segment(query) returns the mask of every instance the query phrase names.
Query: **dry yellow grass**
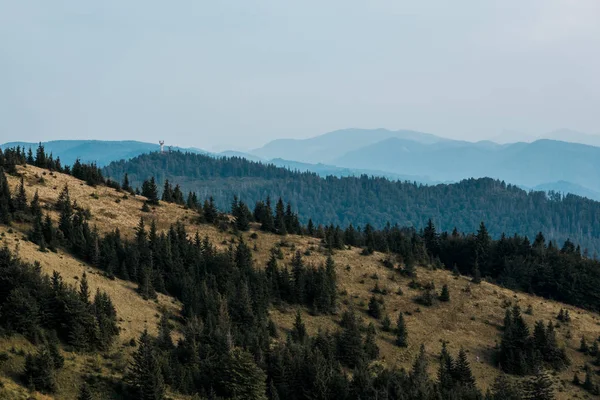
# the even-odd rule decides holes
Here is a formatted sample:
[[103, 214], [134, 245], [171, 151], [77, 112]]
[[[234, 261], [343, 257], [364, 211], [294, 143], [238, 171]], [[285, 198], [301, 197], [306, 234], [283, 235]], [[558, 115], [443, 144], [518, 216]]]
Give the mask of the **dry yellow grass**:
[[[361, 256], [359, 248], [334, 252], [340, 294], [340, 313], [349, 306], [359, 312], [366, 323], [373, 322], [379, 328], [380, 324], [366, 314], [368, 300], [375, 283], [391, 292], [384, 297], [385, 309], [394, 324], [399, 312], [410, 312], [405, 318], [408, 327], [410, 347], [406, 350], [394, 346], [392, 334], [380, 332], [377, 338], [382, 358], [387, 365], [410, 368], [421, 343], [425, 344], [430, 361], [431, 373], [435, 375], [437, 359], [443, 341], [448, 342], [449, 350], [455, 355], [461, 347], [466, 349], [479, 386], [486, 390], [500, 372], [493, 364], [494, 347], [501, 337], [500, 331], [507, 302], [521, 305], [523, 312], [530, 304], [533, 308], [533, 316], [523, 315], [532, 328], [536, 320], [557, 322], [555, 318], [561, 308], [569, 309], [572, 317], [571, 325], [558, 327], [558, 337], [573, 363], [569, 369], [554, 376], [558, 399], [589, 396], [569, 383], [574, 373], [579, 372], [582, 378], [581, 368], [592, 360], [577, 351], [581, 336], [586, 336], [590, 342], [600, 335], [598, 314], [522, 293], [517, 293], [485, 282], [475, 286], [463, 277], [456, 279], [447, 271], [418, 268], [418, 280], [425, 282], [433, 281], [439, 292], [443, 284], [448, 284], [451, 296], [450, 303], [440, 303], [428, 308], [416, 304], [413, 299], [419, 292], [408, 287], [409, 279], [402, 277], [395, 271], [385, 268], [381, 262], [385, 255], [377, 253], [370, 256]], [[190, 235], [197, 231], [222, 249], [236, 237], [233, 233], [220, 231], [211, 225], [193, 225], [194, 213], [172, 204], [162, 204], [150, 214], [141, 212], [143, 197], [123, 198], [123, 194], [108, 188], [92, 188], [71, 177], [60, 174], [43, 175], [44, 170], [29, 166], [18, 171], [26, 177], [30, 199], [36, 188], [43, 203], [53, 205], [66, 182], [69, 186], [72, 198], [92, 212], [92, 225], [97, 225], [102, 233], [118, 227], [125, 236], [132, 236], [140, 217], [156, 219], [159, 229], [166, 229], [172, 223], [179, 220], [187, 225]], [[98, 287], [110, 293], [121, 319], [122, 341], [137, 336], [146, 326], [151, 331], [155, 330], [157, 314], [163, 306], [175, 312], [180, 306], [169, 297], [161, 296], [158, 303], [143, 301], [134, 291], [136, 285], [118, 280], [110, 281], [92, 268], [63, 253], [40, 253], [34, 245], [20, 239], [26, 231], [17, 227], [12, 235], [2, 228], [6, 235], [3, 241], [13, 248], [19, 243], [19, 253], [23, 259], [40, 261], [45, 272], [58, 270], [69, 283], [76, 284], [83, 271], [87, 271], [92, 289]], [[317, 265], [326, 261], [317, 239], [290, 235], [284, 239], [287, 245], [282, 248], [286, 258], [279, 265], [289, 263], [294, 252], [310, 250], [310, 255], [304, 257], [305, 263]], [[257, 267], [261, 268], [267, 263], [270, 249], [281, 241], [282, 237], [257, 231], [258, 226], [253, 226], [251, 232], [244, 233], [244, 238], [251, 248], [256, 248], [253, 253]], [[310, 334], [320, 329], [332, 331], [338, 329], [339, 316], [314, 316], [302, 311]], [[294, 309], [272, 310], [272, 317], [283, 331], [291, 329], [295, 314]], [[19, 180], [15, 177], [8, 177], [12, 188], [16, 187]], [[395, 294], [399, 287], [404, 292], [402, 296]], [[44, 176], [45, 184], [38, 183], [40, 176]], [[570, 330], [571, 338], [565, 337]]]

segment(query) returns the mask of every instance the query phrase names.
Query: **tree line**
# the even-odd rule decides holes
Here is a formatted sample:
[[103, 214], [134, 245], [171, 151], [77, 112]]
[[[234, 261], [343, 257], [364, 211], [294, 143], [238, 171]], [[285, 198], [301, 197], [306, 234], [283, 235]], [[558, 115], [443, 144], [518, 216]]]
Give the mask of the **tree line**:
[[475, 232], [481, 221], [485, 221], [491, 235], [497, 240], [504, 233], [510, 236], [516, 232], [532, 239], [540, 232], [545, 232], [549, 239], [562, 243], [568, 239], [580, 244], [591, 256], [600, 251], [600, 203], [573, 195], [562, 195], [558, 193], [528, 192], [513, 185], [491, 179], [468, 179], [459, 183], [427, 186], [411, 182], [397, 182], [382, 178], [364, 176], [356, 177], [332, 177], [322, 178], [313, 173], [293, 171], [267, 164], [253, 162], [240, 158], [216, 158], [198, 154], [172, 152], [167, 154], [152, 153], [139, 156], [127, 161], [114, 162], [103, 169], [104, 175], [118, 180], [128, 173], [131, 184], [140, 187], [143, 181], [154, 176], [159, 187], [168, 179], [171, 184], [179, 184], [183, 193], [194, 192], [201, 202], [212, 196], [218, 208], [228, 210], [234, 195], [251, 205], [268, 197], [275, 199], [281, 197], [293, 203], [302, 223], [307, 224], [309, 219], [324, 225], [355, 226], [371, 225], [377, 229], [382, 229], [389, 223], [423, 229], [430, 217], [442, 231], [450, 231], [455, 227], [462, 232]]

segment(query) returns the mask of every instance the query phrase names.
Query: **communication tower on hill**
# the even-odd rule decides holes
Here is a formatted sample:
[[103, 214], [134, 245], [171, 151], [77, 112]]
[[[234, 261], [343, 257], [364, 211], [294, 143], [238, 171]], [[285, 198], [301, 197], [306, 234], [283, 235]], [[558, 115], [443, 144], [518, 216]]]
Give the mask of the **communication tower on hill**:
[[160, 149], [161, 154], [164, 153], [164, 141], [159, 141]]

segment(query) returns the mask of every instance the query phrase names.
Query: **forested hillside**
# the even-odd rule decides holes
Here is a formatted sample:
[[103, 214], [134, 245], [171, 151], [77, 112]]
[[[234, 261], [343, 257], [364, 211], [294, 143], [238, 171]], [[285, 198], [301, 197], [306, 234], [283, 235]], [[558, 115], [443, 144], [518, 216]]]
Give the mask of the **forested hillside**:
[[493, 179], [469, 179], [456, 184], [428, 186], [407, 182], [393, 182], [383, 178], [366, 177], [320, 178], [315, 174], [297, 172], [236, 158], [213, 158], [201, 155], [175, 152], [168, 154], [151, 153], [126, 161], [112, 163], [103, 170], [105, 175], [120, 180], [126, 172], [133, 187], [139, 187], [144, 179], [155, 176], [160, 187], [167, 178], [172, 184], [179, 184], [184, 192], [193, 191], [202, 199], [213, 196], [220, 209], [229, 209], [233, 195], [237, 195], [250, 205], [269, 196], [273, 198], [282, 197], [293, 204], [303, 224], [312, 218], [314, 222], [324, 224], [364, 226], [368, 223], [382, 229], [387, 223], [423, 229], [430, 217], [439, 229], [449, 231], [456, 227], [460, 232], [474, 232], [484, 220], [491, 235], [497, 238], [503, 233], [510, 235], [517, 233], [528, 236], [531, 240], [541, 231], [550, 239], [562, 243], [568, 239], [580, 244], [583, 250], [587, 249], [591, 256], [600, 249], [600, 203], [576, 196], [555, 194], [548, 196], [543, 192], [527, 192], [514, 186]]
[[[574, 243], [567, 242], [559, 249], [539, 234], [532, 243], [520, 236], [493, 241], [482, 223], [476, 235], [438, 232], [431, 222], [421, 234], [409, 228], [353, 230], [299, 223], [298, 216], [281, 201], [260, 201], [252, 213], [243, 199], [231, 198], [232, 215], [221, 213], [209, 200], [203, 204], [192, 192], [185, 198], [179, 186], [166, 183], [161, 197], [153, 177], [142, 184], [143, 195], [136, 195], [126, 175], [118, 182], [105, 179], [95, 166], [78, 163], [71, 168], [62, 167], [39, 149], [35, 157], [14, 151], [1, 152], [0, 189], [1, 286], [0, 395], [10, 398], [38, 397], [37, 391], [56, 398], [207, 399], [385, 399], [395, 400], [482, 399], [485, 392], [488, 399], [564, 399], [599, 394], [595, 364], [600, 365], [597, 313], [493, 285], [494, 280], [548, 297], [560, 294], [565, 302], [597, 310], [598, 262], [583, 258]], [[91, 301], [90, 285], [101, 281], [113, 297], [99, 291]], [[58, 270], [51, 279], [42, 275], [53, 267]], [[29, 267], [21, 258], [40, 262]], [[179, 300], [165, 303], [168, 294]], [[136, 326], [129, 323], [134, 317], [140, 320]]]

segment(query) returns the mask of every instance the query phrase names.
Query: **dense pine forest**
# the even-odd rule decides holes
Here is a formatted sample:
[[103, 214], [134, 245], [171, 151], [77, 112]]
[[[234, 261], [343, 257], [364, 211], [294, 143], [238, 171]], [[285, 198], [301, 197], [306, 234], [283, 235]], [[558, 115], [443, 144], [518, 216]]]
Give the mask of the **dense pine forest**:
[[321, 178], [315, 174], [292, 171], [239, 158], [216, 158], [195, 154], [174, 152], [166, 154], [153, 153], [140, 156], [128, 161], [115, 162], [103, 169], [104, 175], [119, 181], [126, 172], [133, 187], [140, 187], [144, 180], [154, 177], [161, 188], [166, 180], [179, 185], [183, 192], [193, 191], [201, 201], [212, 196], [219, 209], [228, 210], [234, 195], [251, 205], [268, 197], [275, 199], [281, 197], [293, 204], [301, 222], [305, 224], [312, 218], [315, 223], [340, 225], [341, 227], [370, 225], [376, 228], [384, 228], [387, 223], [423, 229], [431, 218], [440, 231], [450, 231], [455, 228], [461, 232], [475, 232], [484, 220], [490, 233], [496, 240], [504, 233], [510, 237], [515, 233], [526, 236], [532, 241], [539, 232], [544, 232], [547, 239], [562, 243], [568, 239], [578, 244], [592, 256], [600, 250], [600, 203], [573, 195], [564, 196], [558, 193], [528, 192], [506, 183], [490, 179], [469, 179], [456, 184], [425, 186], [409, 182], [393, 182], [383, 178], [366, 177]]
[[[282, 236], [282, 241], [271, 249], [268, 264], [257, 268], [252, 248], [240, 235], [221, 251], [208, 238], [187, 231], [182, 222], [175, 222], [165, 231], [159, 231], [151, 214], [140, 219], [133, 238], [125, 238], [118, 228], [103, 235], [90, 224], [91, 212], [79, 206], [65, 185], [52, 209], [60, 216], [54, 222], [40, 205], [37, 193], [29, 193], [22, 178], [17, 188], [9, 188], [4, 170], [0, 170], [0, 219], [3, 224], [30, 224], [27, 239], [38, 246], [40, 252], [63, 250], [101, 270], [108, 277], [134, 282], [140, 296], [151, 301], [161, 292], [181, 300], [181, 338], [175, 343], [169, 314], [161, 317], [156, 338], [144, 332], [138, 341], [123, 383], [115, 384], [116, 398], [165, 399], [166, 390], [207, 399], [496, 399], [553, 399], [551, 378], [544, 370], [561, 371], [571, 364], [564, 350], [558, 345], [554, 323], [537, 322], [531, 334], [518, 305], [507, 309], [494, 360], [506, 374], [531, 377], [518, 384], [502, 375], [484, 396], [477, 385], [465, 350], [453, 355], [442, 345], [436, 379], [430, 376], [426, 349], [422, 347], [410, 370], [375, 364], [381, 354], [375, 338], [378, 329], [393, 331], [400, 349], [420, 340], [411, 336], [401, 311], [392, 322], [382, 309], [384, 291], [376, 285], [367, 312], [382, 325], [365, 324], [358, 311], [347, 309], [338, 317], [338, 330], [309, 335], [300, 312], [286, 337], [277, 328], [268, 311], [273, 307], [292, 306], [307, 308], [314, 315], [334, 316], [339, 313], [340, 295], [332, 254], [348, 247], [359, 247], [365, 257], [377, 251], [387, 256], [380, 261], [393, 273], [408, 279], [423, 293], [414, 301], [426, 307], [451, 300], [446, 286], [438, 296], [434, 286], [417, 281], [416, 265], [452, 269], [454, 273], [470, 275], [475, 286], [484, 279], [582, 307], [599, 310], [600, 263], [590, 258], [570, 239], [559, 246], [539, 232], [531, 243], [526, 236], [511, 235], [493, 239], [486, 222], [479, 222], [475, 233], [439, 232], [431, 219], [422, 230], [386, 224], [380, 230], [368, 223], [362, 228], [324, 225], [309, 219], [305, 225], [292, 203], [266, 196], [250, 202], [245, 194], [231, 196], [223, 214], [212, 197], [184, 191], [180, 185], [164, 178], [161, 195], [153, 175], [136, 184], [135, 171], [108, 181], [97, 167], [76, 162], [72, 168], [63, 167], [39, 149], [35, 157], [20, 150], [0, 152], [0, 161], [8, 174], [18, 174], [17, 166], [26, 163], [74, 175], [92, 185], [106, 185], [121, 191], [124, 197], [135, 196], [137, 185], [146, 199], [141, 211], [159, 210], [167, 202], [196, 211], [196, 224], [210, 224], [235, 233], [248, 231], [253, 222], [265, 233]], [[116, 312], [109, 296], [99, 291], [91, 301], [84, 274], [79, 289], [64, 285], [59, 274], [42, 276], [38, 267], [22, 262], [6, 248], [1, 253], [0, 323], [4, 334], [20, 333], [39, 345], [39, 353], [29, 355], [21, 381], [32, 388], [50, 394], [56, 389], [52, 373], [64, 363], [58, 345], [68, 346], [75, 351], [98, 352], [109, 347], [118, 333]], [[328, 258], [321, 266], [305, 263], [304, 254], [297, 250], [289, 265], [281, 262], [285, 235], [304, 235], [319, 239]], [[235, 160], [212, 160], [213, 164], [231, 163], [271, 172], [274, 180], [299, 176], [321, 182], [317, 177]], [[582, 387], [591, 394], [598, 394], [589, 369]], [[600, 357], [595, 338], [591, 350], [582, 337], [582, 352]], [[90, 388], [82, 385], [80, 398], [91, 398]], [[554, 199], [547, 204], [565, 206], [567, 199]], [[374, 180], [421, 190], [419, 186]], [[568, 325], [567, 312], [558, 319]], [[171, 157], [188, 157], [177, 152]]]

